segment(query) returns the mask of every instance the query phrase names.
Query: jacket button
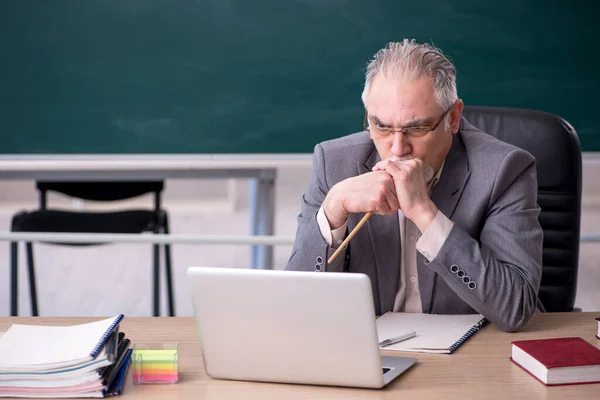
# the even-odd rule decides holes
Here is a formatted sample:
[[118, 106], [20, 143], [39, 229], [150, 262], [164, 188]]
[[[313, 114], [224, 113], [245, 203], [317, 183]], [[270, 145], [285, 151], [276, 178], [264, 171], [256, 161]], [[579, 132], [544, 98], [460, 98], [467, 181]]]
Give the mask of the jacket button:
[[321, 256], [317, 256], [316, 259], [316, 263], [319, 264], [323, 264], [323, 258]]
[[453, 273], [457, 273], [459, 269], [457, 265], [455, 264], [453, 264], [452, 266], [451, 264], [450, 271]]
[[316, 264], [315, 267], [315, 271], [320, 272], [322, 270], [322, 266], [320, 264]]
[[457, 275], [460, 279], [461, 278], [465, 276], [465, 272], [461, 270], [460, 269], [457, 273]]
[[471, 280], [469, 276], [464, 276], [462, 280], [464, 282], [462, 283], [468, 284], [472, 281]]
[[472, 290], [476, 288], [477, 285], [476, 284], [474, 281], [470, 281], [468, 285], [469, 289], [473, 289]]

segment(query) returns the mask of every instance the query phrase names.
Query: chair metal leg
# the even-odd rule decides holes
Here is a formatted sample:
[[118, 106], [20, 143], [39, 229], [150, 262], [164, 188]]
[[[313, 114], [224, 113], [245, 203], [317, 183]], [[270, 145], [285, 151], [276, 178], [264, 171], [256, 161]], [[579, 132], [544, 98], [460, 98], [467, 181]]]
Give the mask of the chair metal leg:
[[36, 289], [35, 274], [34, 264], [33, 247], [31, 242], [27, 242], [26, 245], [27, 256], [28, 268], [29, 282], [30, 300], [31, 304], [32, 316], [39, 316], [38, 311], [37, 293]]
[[11, 262], [10, 279], [10, 308], [11, 316], [18, 316], [18, 242], [10, 242], [10, 258]]
[[160, 316], [160, 258], [159, 245], [154, 243], [153, 248], [153, 314], [155, 317]]
[[[173, 289], [172, 270], [170, 244], [166, 243], [164, 246], [165, 252], [165, 263], [166, 281], [169, 312], [169, 316], [175, 316], [175, 307], [173, 293]], [[169, 226], [167, 214], [163, 212], [163, 230], [165, 234], [169, 234]]]

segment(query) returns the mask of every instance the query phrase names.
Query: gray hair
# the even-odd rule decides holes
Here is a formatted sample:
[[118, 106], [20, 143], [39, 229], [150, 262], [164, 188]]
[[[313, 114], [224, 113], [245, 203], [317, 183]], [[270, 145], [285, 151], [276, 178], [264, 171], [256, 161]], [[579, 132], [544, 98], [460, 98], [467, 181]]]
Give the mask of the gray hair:
[[[365, 107], [368, 94], [375, 76], [380, 75], [387, 77], [404, 78], [408, 80], [414, 80], [425, 74], [432, 79], [437, 103], [445, 110], [455, 103], [458, 98], [456, 84], [456, 68], [443, 54], [441, 50], [429, 44], [417, 44], [414, 39], [405, 39], [401, 42], [389, 42], [385, 48], [379, 50], [368, 64], [366, 69], [365, 84], [362, 94], [362, 100]], [[449, 124], [449, 115], [445, 120], [446, 130]]]

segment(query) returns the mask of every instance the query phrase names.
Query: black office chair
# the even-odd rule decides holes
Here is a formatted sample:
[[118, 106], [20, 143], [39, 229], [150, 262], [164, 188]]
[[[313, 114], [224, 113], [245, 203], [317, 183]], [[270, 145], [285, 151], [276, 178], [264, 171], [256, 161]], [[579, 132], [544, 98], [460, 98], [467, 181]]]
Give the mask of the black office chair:
[[541, 208], [539, 219], [544, 234], [543, 245], [543, 268], [541, 285], [539, 295], [541, 301], [547, 312], [573, 312], [576, 294], [579, 252], [582, 180], [582, 163], [580, 142], [574, 128], [566, 121], [558, 116], [538, 111], [519, 109], [471, 106], [465, 106], [463, 116], [473, 125], [499, 139], [528, 151], [536, 158], [538, 185], [538, 203]]
[[[161, 195], [164, 185], [162, 181], [153, 181], [149, 182], [37, 182], [40, 198], [39, 210], [20, 212], [12, 217], [11, 232], [100, 233], [140, 233], [144, 232], [169, 233], [169, 225], [167, 212], [161, 208]], [[143, 209], [133, 209], [111, 212], [82, 212], [51, 209], [47, 207], [47, 191], [58, 192], [78, 199], [97, 201], [114, 201], [128, 199], [153, 192], [155, 206], [153, 210]], [[18, 242], [11, 242], [10, 256], [11, 260], [11, 315], [18, 316]], [[160, 259], [159, 244], [153, 244], [153, 316], [160, 316]], [[34, 266], [33, 247], [31, 242], [27, 242], [26, 247], [32, 315], [38, 316], [38, 309]], [[170, 245], [165, 243], [165, 265], [169, 315], [175, 316], [172, 282]], [[82, 245], [69, 243], [52, 243], [60, 245]], [[101, 243], [85, 243], [83, 245], [97, 245]]]

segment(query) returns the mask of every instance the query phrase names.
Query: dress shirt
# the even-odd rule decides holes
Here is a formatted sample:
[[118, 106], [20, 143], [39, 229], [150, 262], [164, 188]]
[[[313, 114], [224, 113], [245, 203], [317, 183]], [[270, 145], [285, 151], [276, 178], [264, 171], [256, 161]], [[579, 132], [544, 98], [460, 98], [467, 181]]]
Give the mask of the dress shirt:
[[[393, 312], [405, 312], [422, 313], [422, 307], [419, 286], [417, 266], [417, 250], [429, 261], [434, 260], [453, 227], [453, 223], [439, 210], [424, 232], [420, 232], [414, 223], [404, 216], [403, 212], [398, 210], [401, 250], [399, 288], [395, 300]], [[330, 247], [338, 248], [344, 240], [347, 227], [347, 222], [342, 226], [332, 231], [328, 221], [321, 206], [317, 214], [317, 220], [322, 237]], [[428, 184], [427, 189], [430, 196], [440, 177], [443, 168], [443, 164]]]

